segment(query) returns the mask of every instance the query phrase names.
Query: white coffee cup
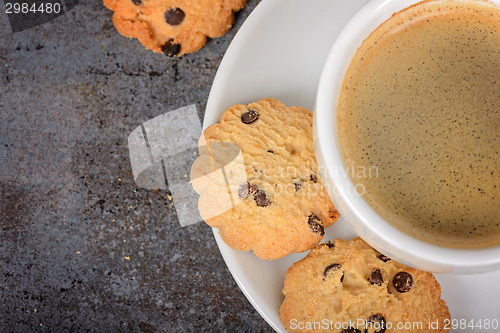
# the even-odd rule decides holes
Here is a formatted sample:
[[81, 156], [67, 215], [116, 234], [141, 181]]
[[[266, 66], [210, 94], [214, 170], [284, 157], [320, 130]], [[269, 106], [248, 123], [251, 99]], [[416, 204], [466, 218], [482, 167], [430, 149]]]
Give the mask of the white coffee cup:
[[[358, 194], [354, 185], [349, 176], [340, 151], [337, 127], [337, 105], [344, 77], [351, 60], [362, 43], [373, 31], [394, 14], [422, 0], [371, 0], [355, 14], [339, 35], [331, 49], [323, 69], [317, 92], [314, 125], [314, 138], [316, 153], [322, 177], [333, 200], [342, 215], [352, 226], [357, 234], [374, 248], [394, 259], [416, 268], [439, 273], [474, 274], [500, 269], [500, 246], [478, 249], [459, 249], [442, 247], [425, 242], [412, 237], [396, 228], [387, 222]], [[500, 0], [490, 0], [492, 4], [500, 6]]]

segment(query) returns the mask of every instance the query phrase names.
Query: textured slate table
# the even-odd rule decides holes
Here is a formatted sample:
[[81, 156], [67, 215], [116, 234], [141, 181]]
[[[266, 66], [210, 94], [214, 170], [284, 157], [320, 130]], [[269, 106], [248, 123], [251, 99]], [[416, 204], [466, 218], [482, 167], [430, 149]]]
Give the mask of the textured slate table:
[[0, 20], [0, 332], [273, 332], [241, 293], [223, 262], [209, 227], [202, 223], [180, 228], [167, 190], [152, 191], [138, 188], [133, 179], [127, 147], [127, 135], [141, 123], [165, 112], [189, 104], [196, 104], [201, 118], [215, 73], [224, 53], [236, 31], [259, 1], [253, 0], [238, 14], [232, 30], [221, 38], [212, 40], [199, 52], [175, 60], [147, 51], [136, 40], [129, 40], [117, 34], [110, 20], [112, 14], [98, 1], [84, 0], [67, 14], [41, 26], [13, 34], [2, 6]]

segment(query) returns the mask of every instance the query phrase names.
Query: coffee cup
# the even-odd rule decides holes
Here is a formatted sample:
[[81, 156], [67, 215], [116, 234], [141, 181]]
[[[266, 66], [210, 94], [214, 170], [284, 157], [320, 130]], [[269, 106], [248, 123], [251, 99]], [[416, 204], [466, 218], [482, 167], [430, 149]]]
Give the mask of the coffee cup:
[[[402, 13], [415, 8], [422, 4], [439, 7], [443, 3], [451, 1], [391, 0], [371, 0], [353, 16], [339, 35], [331, 49], [324, 66], [318, 88], [314, 118], [314, 137], [316, 153], [322, 176], [329, 193], [344, 219], [351, 224], [356, 233], [377, 250], [384, 254], [408, 265], [428, 271], [439, 273], [474, 274], [500, 269], [500, 244], [489, 244], [485, 247], [479, 245], [474, 247], [441, 245], [437, 242], [430, 242], [424, 237], [416, 237], [414, 233], [388, 222], [388, 215], [382, 214], [380, 209], [376, 209], [372, 201], [368, 200], [369, 196], [360, 193], [360, 184], [356, 183], [352, 175], [353, 171], [346, 161], [345, 148], [341, 140], [347, 140], [339, 129], [339, 100], [345, 89], [346, 76], [360, 48], [383, 24], [398, 19], [396, 13]], [[500, 15], [500, 0], [480, 1], [455, 0], [461, 6], [470, 6], [482, 5], [487, 6], [493, 15]], [[405, 126], [406, 120], [402, 118], [396, 126]], [[370, 166], [365, 166], [365, 174], [370, 172]], [[411, 18], [418, 22], [422, 17], [416, 16]], [[371, 189], [363, 187], [363, 191]], [[408, 132], [414, 131], [409, 127]], [[450, 234], [445, 237], [453, 238]], [[441, 40], [434, 40], [439, 44]], [[408, 68], [409, 71], [416, 68]], [[396, 61], [395, 66], [400, 63]]]

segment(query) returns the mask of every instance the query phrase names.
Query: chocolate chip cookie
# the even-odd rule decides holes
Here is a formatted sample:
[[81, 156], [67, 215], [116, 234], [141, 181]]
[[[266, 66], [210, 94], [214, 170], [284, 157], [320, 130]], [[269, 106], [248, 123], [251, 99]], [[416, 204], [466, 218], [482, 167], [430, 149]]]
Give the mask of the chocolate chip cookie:
[[289, 332], [329, 332], [348, 333], [361, 332], [365, 333], [402, 332], [446, 332], [444, 320], [451, 318], [448, 309], [441, 297], [441, 287], [432, 274], [403, 265], [377, 252], [358, 237], [350, 241], [338, 240], [318, 245], [302, 260], [292, 265], [286, 273], [283, 292], [285, 298], [280, 309], [281, 321]]
[[223, 240], [234, 249], [245, 251], [252, 250], [258, 257], [269, 260], [281, 258], [292, 252], [302, 252], [313, 248], [323, 237], [325, 229], [338, 219], [339, 214], [329, 197], [321, 179], [315, 157], [312, 135], [312, 112], [302, 107], [288, 107], [276, 99], [266, 98], [247, 105], [235, 105], [228, 108], [222, 115], [219, 123], [211, 126], [204, 131], [203, 136], [205, 143], [210, 147], [219, 142], [230, 142], [238, 146], [243, 157], [245, 179], [241, 179], [234, 190], [239, 202], [232, 208], [218, 215], [206, 218], [206, 212], [215, 205], [221, 198], [214, 194], [222, 192], [208, 186], [195, 186], [200, 195], [199, 206], [201, 215], [210, 226], [218, 229]]
[[126, 37], [138, 39], [146, 48], [170, 57], [179, 56], [197, 51], [205, 45], [207, 37], [214, 38], [222, 36], [231, 28], [234, 20], [234, 12], [238, 11], [246, 5], [246, 0], [119, 0], [103, 0], [104, 5], [113, 12], [113, 22], [118, 32]]

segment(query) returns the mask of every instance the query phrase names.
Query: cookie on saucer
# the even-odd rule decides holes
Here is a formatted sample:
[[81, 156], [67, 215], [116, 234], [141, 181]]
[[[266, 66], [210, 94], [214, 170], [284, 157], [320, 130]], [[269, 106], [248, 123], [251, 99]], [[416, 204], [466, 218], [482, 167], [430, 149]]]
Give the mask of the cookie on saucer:
[[[237, 203], [230, 209], [215, 216], [204, 217], [207, 211], [216, 204], [219, 199], [216, 193], [221, 193], [210, 186], [194, 186], [200, 195], [199, 204], [200, 214], [211, 227], [218, 228], [223, 240], [232, 248], [243, 251], [253, 251], [259, 258], [271, 260], [280, 258], [294, 252], [303, 252], [316, 246], [322, 239], [326, 228], [334, 223], [340, 215], [329, 197], [321, 179], [315, 157], [312, 135], [312, 112], [302, 107], [288, 107], [276, 99], [266, 98], [247, 105], [238, 104], [230, 107], [221, 115], [220, 122], [207, 128], [203, 134], [205, 143], [210, 147], [219, 142], [232, 143], [239, 147], [244, 165], [244, 176], [233, 190]], [[231, 172], [226, 171], [229, 178]]]
[[434, 332], [447, 332], [445, 320], [451, 318], [444, 300], [441, 299], [441, 287], [432, 274], [403, 265], [376, 251], [358, 237], [350, 241], [337, 240], [319, 245], [308, 254], [305, 258], [291, 266], [286, 273], [283, 292], [285, 298], [280, 309], [281, 320], [288, 332], [324, 332], [347, 333]]

